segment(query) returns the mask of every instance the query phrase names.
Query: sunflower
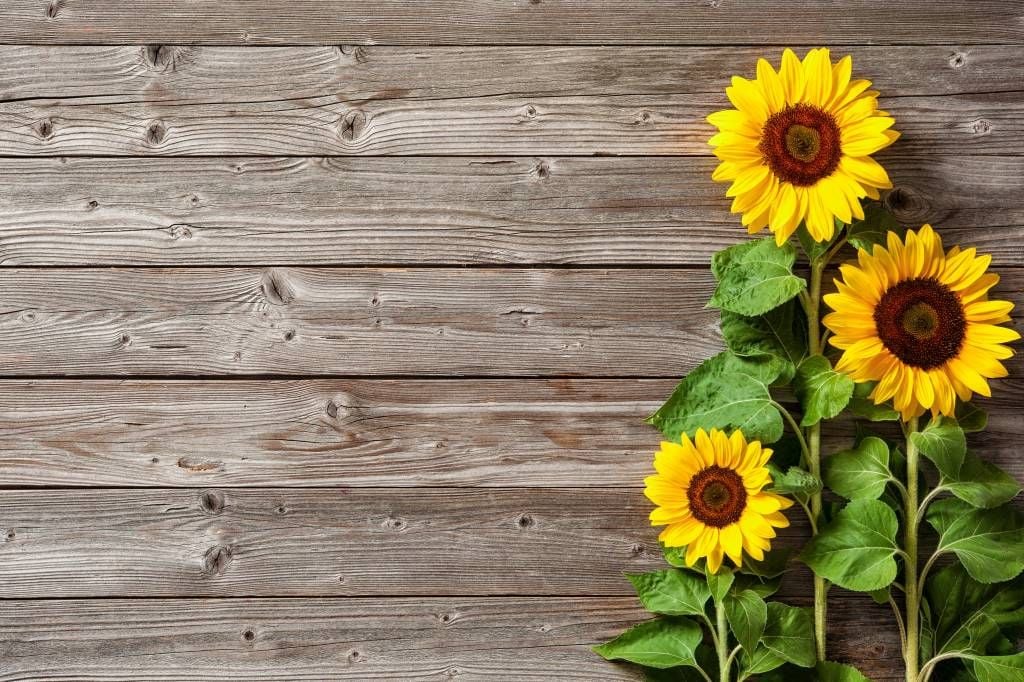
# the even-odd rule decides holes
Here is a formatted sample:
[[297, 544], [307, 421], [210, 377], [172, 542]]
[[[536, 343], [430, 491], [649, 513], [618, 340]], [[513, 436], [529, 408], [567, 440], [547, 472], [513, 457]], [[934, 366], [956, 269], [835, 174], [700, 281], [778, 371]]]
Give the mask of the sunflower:
[[932, 414], [953, 416], [957, 396], [966, 402], [975, 393], [988, 397], [992, 394], [986, 379], [1007, 376], [1001, 361], [1014, 354], [1004, 344], [1021, 338], [1017, 331], [996, 325], [1009, 321], [1013, 303], [988, 299], [987, 291], [998, 282], [998, 275], [986, 272], [992, 257], [976, 255], [974, 247], [963, 251], [957, 246], [944, 253], [941, 239], [928, 224], [916, 232], [908, 232], [904, 242], [895, 233], [889, 233], [886, 248], [876, 244], [872, 253], [860, 251], [858, 265], [841, 265], [842, 281], [836, 280], [837, 291], [823, 298], [832, 311], [822, 321], [834, 334], [829, 343], [844, 351], [836, 367], [858, 381], [878, 381], [870, 396], [877, 405], [891, 399], [905, 421], [931, 410]]
[[645, 495], [658, 507], [649, 515], [653, 526], [667, 525], [658, 538], [668, 547], [687, 547], [685, 562], [691, 567], [700, 557], [707, 557], [708, 570], [717, 573], [725, 554], [739, 567], [743, 552], [761, 561], [776, 530], [790, 525], [781, 511], [793, 505], [790, 500], [762, 489], [772, 481], [765, 465], [773, 452], [758, 441], [748, 442], [740, 431], [734, 431], [730, 437], [716, 429], [707, 432], [698, 428], [693, 442], [683, 433], [681, 443], [663, 442], [653, 461], [657, 474], [645, 478]]
[[828, 49], [811, 49], [801, 62], [789, 48], [783, 52], [779, 73], [765, 59], [758, 60], [755, 81], [735, 76], [725, 93], [736, 108], [713, 113], [706, 119], [720, 130], [709, 140], [721, 162], [711, 177], [716, 181], [732, 183], [726, 195], [734, 198], [731, 211], [742, 214], [742, 222], [752, 234], [768, 226], [782, 246], [802, 221], [816, 242], [833, 238], [836, 217], [845, 223], [865, 217], [859, 201], [862, 197], [879, 198], [878, 190], [893, 187], [886, 172], [870, 155], [893, 143], [900, 135], [890, 129], [895, 120], [877, 107], [877, 92], [869, 90], [870, 80], [851, 80], [852, 59], [849, 55], [832, 64]]

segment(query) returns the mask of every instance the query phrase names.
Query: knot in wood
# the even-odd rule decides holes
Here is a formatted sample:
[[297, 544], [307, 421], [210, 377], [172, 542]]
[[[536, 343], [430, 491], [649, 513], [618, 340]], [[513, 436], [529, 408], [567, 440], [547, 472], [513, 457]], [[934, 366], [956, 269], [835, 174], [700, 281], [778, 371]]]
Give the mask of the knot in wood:
[[242, 633], [242, 639], [247, 642], [253, 642], [256, 638], [256, 634], [253, 629], [249, 628]]
[[264, 273], [262, 285], [262, 290], [267, 301], [273, 305], [285, 305], [291, 303], [294, 299], [294, 293], [284, 272], [276, 269], [270, 269]]
[[360, 110], [354, 109], [345, 113], [341, 121], [340, 130], [341, 138], [346, 141], [350, 142], [356, 140], [363, 134], [366, 124], [366, 115]]
[[970, 129], [972, 133], [979, 135], [985, 135], [991, 132], [992, 128], [992, 125], [987, 119], [981, 118], [974, 121], [970, 124]]
[[174, 71], [178, 63], [179, 59], [187, 48], [179, 46], [157, 45], [150, 45], [144, 47], [142, 51], [142, 59], [146, 66], [155, 71], [160, 72], [170, 72]]
[[389, 517], [384, 522], [384, 526], [389, 529], [401, 531], [407, 527], [407, 523], [405, 519], [400, 517]]
[[949, 64], [952, 68], [957, 69], [963, 67], [966, 63], [967, 59], [967, 55], [962, 52], [955, 52], [949, 59]]
[[518, 517], [516, 521], [516, 525], [521, 529], [529, 529], [535, 526], [537, 524], [531, 515], [527, 514], [523, 514]]
[[233, 560], [233, 553], [231, 547], [219, 546], [214, 546], [207, 550], [204, 556], [203, 564], [204, 572], [208, 575], [220, 575], [226, 572], [227, 568]]
[[53, 135], [53, 124], [51, 119], [47, 118], [39, 121], [32, 127], [40, 139], [49, 140]]
[[161, 121], [157, 120], [158, 121], [152, 121], [147, 127], [145, 135], [146, 141], [151, 145], [159, 145], [164, 139], [166, 135], [166, 127]]
[[46, 17], [49, 19], [53, 19], [57, 18], [62, 7], [62, 2], [59, 0], [54, 0], [48, 4], [46, 10]]
[[223, 511], [224, 503], [224, 496], [221, 492], [213, 490], [209, 490], [203, 492], [200, 496], [200, 507], [207, 513], [216, 515]]
[[539, 161], [533, 170], [538, 179], [547, 179], [550, 175], [550, 167], [547, 161]]

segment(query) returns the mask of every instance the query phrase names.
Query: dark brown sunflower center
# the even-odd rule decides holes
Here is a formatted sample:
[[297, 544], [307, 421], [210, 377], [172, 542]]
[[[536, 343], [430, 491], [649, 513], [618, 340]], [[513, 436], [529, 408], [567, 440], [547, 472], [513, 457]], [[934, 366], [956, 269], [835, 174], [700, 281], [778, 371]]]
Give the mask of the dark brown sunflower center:
[[959, 354], [965, 337], [966, 323], [963, 307], [957, 295], [943, 284], [933, 279], [917, 278], [899, 283], [886, 292], [874, 309], [874, 319], [879, 337], [887, 349], [905, 364], [924, 369], [935, 369]]
[[809, 186], [832, 174], [838, 166], [841, 156], [840, 131], [833, 117], [821, 109], [805, 104], [798, 104], [784, 109], [772, 115], [765, 123], [759, 148], [766, 162], [777, 177], [798, 186]]
[[715, 465], [702, 470], [694, 475], [687, 490], [687, 494], [691, 513], [696, 519], [707, 525], [720, 528], [738, 521], [746, 506], [747, 494], [742, 478], [733, 470]]

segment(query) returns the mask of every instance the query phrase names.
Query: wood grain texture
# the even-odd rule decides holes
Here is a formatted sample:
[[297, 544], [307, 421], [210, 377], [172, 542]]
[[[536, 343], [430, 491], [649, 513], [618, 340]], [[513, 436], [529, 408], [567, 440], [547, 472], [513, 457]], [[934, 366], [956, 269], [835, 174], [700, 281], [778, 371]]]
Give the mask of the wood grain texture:
[[0, 577], [5, 597], [241, 596], [622, 595], [631, 590], [622, 573], [648, 570], [663, 564], [655, 532], [645, 519], [650, 507], [639, 489], [412, 489], [398, 488], [301, 490], [272, 488], [229, 490], [126, 490], [118, 489], [5, 491], [0, 523]]
[[[200, 679], [235, 680], [321, 680], [325, 679], [480, 680], [639, 680], [643, 677], [630, 666], [605, 662], [590, 651], [591, 645], [611, 638], [626, 628], [649, 617], [632, 598], [503, 598], [331, 599], [243, 599], [0, 601], [0, 651], [5, 661], [0, 680], [107, 680], [120, 677], [129, 665], [135, 680], [166, 682]], [[857, 661], [875, 682], [898, 682], [899, 654], [895, 631], [878, 624], [888, 621], [888, 613], [865, 597], [836, 594], [832, 600], [834, 658]]]
[[[372, 268], [34, 269], [0, 268], [0, 363], [5, 376], [114, 375], [341, 375], [624, 376], [679, 377], [719, 349], [718, 312], [705, 307], [715, 284], [709, 271], [681, 269], [386, 269]], [[1024, 271], [1009, 269], [994, 293], [1017, 302], [1016, 315], [1023, 315]], [[1020, 371], [1020, 359], [1014, 359], [1011, 372]]]
[[8, 375], [70, 374], [164, 374], [547, 375], [675, 375], [703, 359], [702, 352], [717, 342], [716, 312], [702, 308], [712, 292], [709, 272], [685, 270], [315, 269], [133, 269], [22, 270], [0, 269], [0, 295], [5, 311], [0, 328], [0, 362]]
[[397, 0], [358, 2], [351, 0], [298, 0], [251, 3], [240, 0], [192, 0], [186, 10], [171, 0], [142, 0], [132, 5], [130, 15], [115, 0], [67, 1], [8, 0], [0, 16], [0, 41], [39, 43], [209, 43], [246, 45], [269, 44], [381, 43], [400, 44], [682, 44], [819, 43], [826, 44], [877, 43], [930, 44], [938, 42], [1019, 42], [1022, 36], [1020, 8], [1016, 4], [992, 0], [977, 0], [968, 4], [906, 0], [896, 5], [878, 0], [854, 0], [840, 4], [800, 0], [783, 4], [767, 0], [687, 2], [656, 0], [628, 6], [609, 0], [553, 0], [508, 2], [495, 0], [436, 0], [414, 3]]
[[[753, 74], [758, 55], [778, 60], [779, 48], [744, 49], [724, 57], [722, 50], [670, 48], [286, 48], [248, 49], [158, 45], [135, 47], [5, 47], [0, 58], [10, 64], [0, 85], [0, 150], [7, 156], [352, 155], [710, 155], [708, 113], [729, 106], [724, 91], [731, 73]], [[1019, 73], [1024, 66], [1024, 47], [985, 45], [858, 49], [857, 75], [878, 77], [883, 106], [897, 118], [901, 152], [931, 155], [1006, 154], [1024, 147], [1024, 118]]]
[[[559, 380], [315, 381], [145, 381], [5, 380], [0, 386], [0, 486], [132, 486], [307, 487], [311, 486], [638, 487], [649, 473], [660, 434], [642, 422], [672, 390], [676, 380]], [[970, 435], [971, 446], [1024, 481], [1024, 466], [1017, 447], [1024, 437], [1024, 421], [1020, 417], [1024, 383], [1015, 377], [994, 383], [994, 399], [977, 401], [989, 414], [988, 431]], [[826, 453], [850, 446], [854, 427], [844, 421], [826, 428]]]
[[[532, 264], [620, 264], [706, 265], [714, 252], [745, 236], [725, 197], [725, 187], [710, 180], [715, 161], [703, 158], [458, 158], [46, 159], [7, 159], [0, 169], [0, 265], [115, 265]], [[1024, 161], [1018, 156], [938, 157], [902, 154], [896, 150], [882, 157], [896, 186], [885, 201], [906, 225], [936, 224], [948, 243], [970, 243], [993, 255], [997, 265], [1024, 265]]]

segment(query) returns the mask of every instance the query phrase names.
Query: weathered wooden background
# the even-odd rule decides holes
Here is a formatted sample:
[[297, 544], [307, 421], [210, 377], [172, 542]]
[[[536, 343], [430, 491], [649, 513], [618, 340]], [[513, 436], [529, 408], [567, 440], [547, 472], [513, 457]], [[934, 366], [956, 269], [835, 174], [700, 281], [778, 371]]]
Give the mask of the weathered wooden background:
[[[783, 46], [829, 45], [854, 55], [856, 72], [874, 80], [905, 136], [881, 158], [897, 184], [885, 201], [909, 225], [933, 221], [949, 241], [971, 242], [994, 254], [1003, 296], [1024, 302], [1024, 5], [998, 0], [811, 1], [352, 0], [6, 0], [0, 8], [0, 600], [0, 680], [637, 679], [635, 670], [602, 662], [588, 648], [644, 616], [621, 573], [661, 565], [640, 486], [659, 438], [641, 422], [683, 374], [721, 346], [709, 297], [709, 254], [743, 235], [711, 173], [705, 114], [727, 104], [722, 90], [733, 73], [752, 73], [758, 55], [777, 60]], [[902, 679], [889, 613], [865, 597], [833, 591], [833, 654], [880, 680]], [[991, 430], [972, 439], [1004, 467], [1024, 476], [1024, 361], [1017, 359], [991, 402]], [[795, 603], [806, 603], [807, 575], [796, 574], [783, 591]], [[851, 432], [840, 426], [829, 441], [838, 446]]]

